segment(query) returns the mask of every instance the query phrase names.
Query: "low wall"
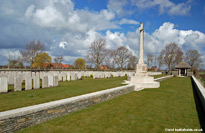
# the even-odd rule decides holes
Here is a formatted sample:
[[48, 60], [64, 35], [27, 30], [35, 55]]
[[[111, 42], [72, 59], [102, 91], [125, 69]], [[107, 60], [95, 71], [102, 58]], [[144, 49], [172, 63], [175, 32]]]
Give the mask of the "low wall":
[[41, 104], [32, 106], [25, 107], [17, 109], [1, 112], [0, 113], [0, 132], [10, 132], [22, 129], [23, 128], [33, 125], [64, 115], [74, 112], [93, 105], [99, 103], [106, 101], [111, 99], [131, 92], [134, 91], [134, 85], [125, 85], [127, 86], [123, 86], [110, 89], [92, 93], [74, 97], [60, 100]]
[[194, 90], [195, 88], [199, 97], [200, 101], [202, 104], [204, 110], [205, 112], [205, 89], [194, 76], [190, 77], [192, 78], [192, 82], [194, 87]]
[[173, 75], [170, 75], [166, 76], [154, 79], [156, 81], [162, 81], [169, 78], [173, 77]]
[[148, 75], [161, 75], [163, 73], [161, 72], [148, 72]]

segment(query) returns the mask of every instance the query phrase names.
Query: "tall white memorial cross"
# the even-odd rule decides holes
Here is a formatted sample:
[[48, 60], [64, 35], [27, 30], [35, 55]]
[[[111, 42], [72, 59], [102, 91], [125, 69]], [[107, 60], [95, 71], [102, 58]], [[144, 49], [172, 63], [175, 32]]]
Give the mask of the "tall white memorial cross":
[[139, 31], [140, 29], [140, 37], [139, 54], [139, 59], [138, 64], [136, 64], [135, 74], [132, 76], [128, 76], [128, 80], [124, 82], [126, 83], [124, 84], [131, 84], [135, 85], [135, 90], [137, 91], [141, 90], [145, 88], [156, 88], [160, 87], [160, 83], [159, 82], [155, 82], [153, 77], [148, 76], [147, 71], [147, 66], [148, 65], [144, 64], [143, 57], [143, 38], [144, 40], [143, 33], [144, 35], [143, 23], [141, 23], [140, 26]]
[[143, 23], [141, 23], [140, 28], [140, 42], [139, 55], [139, 59], [138, 64], [144, 64], [143, 57], [143, 45], [144, 35], [143, 37], [144, 34]]
[[144, 35], [143, 37], [144, 33], [143, 24], [142, 22], [140, 25], [139, 31], [140, 29], [140, 38], [139, 53], [139, 60], [137, 65], [136, 66], [135, 72], [137, 75], [141, 74], [142, 75], [146, 75], [147, 73], [147, 66], [148, 65], [144, 64], [143, 55], [143, 47], [144, 43], [143, 45]]

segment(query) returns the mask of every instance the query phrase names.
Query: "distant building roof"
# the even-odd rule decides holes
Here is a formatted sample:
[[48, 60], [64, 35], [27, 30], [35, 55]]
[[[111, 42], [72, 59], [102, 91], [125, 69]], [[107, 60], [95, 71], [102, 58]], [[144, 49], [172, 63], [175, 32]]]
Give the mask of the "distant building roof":
[[64, 68], [69, 68], [70, 66], [70, 64], [66, 64], [65, 63]]
[[54, 67], [67, 68], [68, 68], [71, 66], [68, 64], [63, 65], [62, 63], [57, 64], [59, 63], [52, 63], [48, 64], [50, 63], [46, 63], [45, 62], [44, 67], [49, 67], [47, 66]]
[[176, 69], [183, 68], [191, 69], [190, 68], [192, 67], [190, 66], [187, 64], [186, 64], [184, 60], [183, 61], [179, 63], [179, 64], [175, 66]]
[[100, 65], [100, 70], [109, 70], [109, 69], [108, 65]]

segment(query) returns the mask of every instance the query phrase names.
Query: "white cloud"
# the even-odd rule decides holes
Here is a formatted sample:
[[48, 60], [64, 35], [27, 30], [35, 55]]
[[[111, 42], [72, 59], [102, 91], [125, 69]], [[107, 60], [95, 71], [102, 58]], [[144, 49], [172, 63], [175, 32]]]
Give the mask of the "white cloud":
[[115, 18], [115, 14], [114, 13], [107, 10], [102, 10], [101, 13], [105, 18], [107, 20], [111, 20]]
[[33, 14], [35, 7], [35, 5], [30, 5], [27, 9], [25, 15], [25, 17], [31, 17]]
[[191, 6], [184, 3], [182, 3], [175, 5], [174, 3], [173, 7], [172, 5], [168, 11], [168, 14], [173, 15], [187, 15], [189, 12], [191, 8]]
[[166, 13], [170, 15], [187, 15], [189, 12], [191, 8], [190, 2], [188, 0], [186, 3], [182, 3], [176, 4], [172, 2], [169, 0], [132, 0], [132, 4], [136, 5], [137, 7], [141, 9], [152, 8], [158, 6], [159, 6], [159, 13], [162, 14]]
[[67, 42], [60, 42], [59, 45], [59, 47], [65, 49], [66, 46], [68, 45]]
[[[169, 22], [165, 22], [162, 26], [153, 33], [152, 36], [155, 40], [156, 41], [158, 41], [159, 45], [158, 43], [159, 49], [157, 50], [161, 49], [159, 48], [161, 45], [162, 49], [168, 43], [174, 42], [178, 44], [182, 49], [185, 53], [188, 50], [192, 49], [196, 49], [197, 50], [202, 54], [203, 52], [203, 48], [205, 48], [205, 34], [201, 32], [197, 31], [187, 30], [179, 30], [174, 28], [174, 24]], [[156, 44], [157, 46], [157, 43]]]
[[60, 12], [51, 6], [48, 6], [43, 9], [37, 9], [35, 13], [33, 15], [34, 22], [40, 26], [45, 27], [57, 28], [61, 28], [64, 24], [65, 26], [65, 20], [63, 16], [62, 16]]
[[[174, 28], [174, 24], [169, 22], [165, 22], [164, 24], [154, 31], [151, 35], [145, 32], [144, 35], [144, 53], [146, 56], [146, 53], [151, 53], [155, 55], [158, 55], [163, 48], [164, 50], [165, 45], [169, 43], [175, 42], [180, 47], [181, 47], [184, 53], [188, 50], [192, 49], [196, 49], [197, 50], [203, 55], [204, 55], [205, 43], [205, 34], [198, 31], [186, 30], [179, 30]], [[138, 57], [139, 45], [139, 31], [137, 28], [135, 32], [129, 32], [123, 36], [126, 38], [121, 40], [123, 40], [122, 43], [118, 42], [117, 44], [125, 45], [128, 45], [134, 52]], [[108, 34], [110, 38], [119, 38], [120, 33], [116, 34], [119, 36], [117, 36], [109, 31], [106, 35], [107, 38]], [[110, 41], [111, 44], [109, 45], [116, 45], [114, 42]], [[117, 45], [118, 48], [119, 45]]]
[[[1, 3], [7, 3], [1, 7], [9, 7], [10, 11], [0, 7], [0, 18], [2, 14], [12, 19], [13, 25], [9, 25], [0, 29], [4, 33], [0, 38], [1, 41], [6, 43], [3, 47], [1, 43], [1, 47], [12, 48], [12, 49], [0, 50], [0, 56], [2, 62], [7, 63], [7, 59], [6, 54], [12, 51], [13, 47], [20, 49], [21, 48], [25, 48], [26, 43], [34, 39], [46, 42], [46, 47], [51, 56], [62, 54], [65, 58], [64, 63], [72, 63], [78, 57], [85, 57], [88, 49], [90, 45], [95, 39], [104, 38], [107, 44], [107, 48], [111, 49], [115, 49], [121, 46], [126, 46], [138, 56], [139, 44], [139, 29], [133, 32], [122, 33], [110, 30], [120, 28], [118, 24], [131, 24], [138, 25], [139, 22], [129, 19], [121, 18], [120, 22], [115, 20], [125, 15], [129, 15], [133, 12], [125, 10], [126, 6], [130, 4], [127, 0], [109, 0], [108, 4], [108, 8], [97, 12], [86, 9], [82, 9], [74, 10], [74, 3], [70, 0], [43, 0], [45, 1], [38, 0], [30, 2], [26, 1], [20, 2], [16, 0], [16, 3], [8, 2], [0, 2]], [[145, 53], [159, 54], [166, 44], [172, 42], [176, 42], [185, 51], [189, 49], [196, 49], [200, 51], [202, 55], [204, 55], [205, 43], [205, 34], [198, 31], [176, 29], [174, 23], [166, 22], [151, 34], [144, 32], [144, 51]], [[167, 13], [171, 15], [181, 15], [189, 13], [190, 7], [188, 3], [175, 4], [168, 0], [142, 0], [137, 2], [134, 0], [133, 1], [139, 8], [144, 9], [159, 6], [159, 13]], [[101, 32], [102, 30], [107, 32]], [[2, 61], [3, 56], [4, 61]], [[17, 31], [19, 32], [12, 32]]]
[[159, 29], [155, 30], [154, 34], [153, 32], [153, 37], [156, 38], [156, 39], [162, 41], [160, 42], [164, 44], [164, 45], [171, 42], [178, 42], [179, 30], [174, 29], [174, 24], [173, 24], [169, 22], [165, 22], [162, 26], [159, 27]]
[[101, 30], [112, 29], [116, 29], [120, 27], [118, 26], [111, 20], [115, 17], [113, 13], [106, 10], [102, 10], [101, 12], [90, 12], [86, 10], [77, 10], [76, 12], [80, 18], [80, 22], [85, 25], [86, 25], [88, 29], [87, 31], [90, 30]]
[[99, 33], [93, 30], [91, 30], [86, 33], [86, 37], [85, 40], [82, 40], [84, 45], [84, 46], [88, 48], [93, 41], [97, 39], [104, 38], [103, 35], [102, 35]]
[[15, 60], [19, 58], [17, 57], [21, 57], [20, 51], [17, 49], [0, 49], [0, 53], [1, 65], [5, 65], [8, 64], [8, 60], [10, 59], [11, 60]]
[[125, 24], [129, 24], [138, 25], [140, 23], [134, 20], [128, 19], [123, 18], [119, 23], [120, 25]]
[[86, 32], [90, 30], [98, 30], [115, 29], [120, 27], [111, 21], [115, 18], [115, 14], [113, 12], [106, 10], [102, 10], [99, 12], [92, 12], [88, 10], [84, 9], [80, 10], [74, 10], [74, 5], [70, 0], [66, 1], [65, 0], [61, 1], [53, 0], [47, 0], [47, 4], [44, 4], [40, 7], [35, 7], [35, 5], [30, 5], [27, 9], [25, 13], [25, 16], [39, 26], [45, 28], [54, 28], [58, 30], [63, 29], [71, 30], [73, 32]]
[[106, 39], [107, 48], [110, 49], [115, 49], [119, 47], [120, 46], [126, 45], [125, 44], [126, 38], [124, 34], [125, 33], [116, 32], [112, 33], [109, 29], [107, 32], [106, 30], [105, 41]]
[[132, 14], [132, 11], [130, 11], [126, 9], [125, 8], [126, 5], [130, 3], [126, 0], [109, 0], [108, 3], [107, 7], [108, 7], [109, 10], [116, 13], [118, 17], [123, 17], [123, 16]]

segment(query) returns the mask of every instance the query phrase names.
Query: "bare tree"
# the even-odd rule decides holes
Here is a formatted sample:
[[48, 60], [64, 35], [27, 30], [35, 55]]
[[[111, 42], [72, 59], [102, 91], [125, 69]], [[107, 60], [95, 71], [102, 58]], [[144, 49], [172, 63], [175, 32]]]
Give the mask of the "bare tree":
[[10, 53], [8, 55], [8, 69], [11, 67], [23, 67], [23, 63], [21, 55], [17, 55]]
[[104, 61], [106, 65], [110, 68], [112, 68], [112, 64], [111, 66], [113, 58], [112, 57], [112, 51], [110, 50], [105, 50], [105, 56]]
[[182, 52], [180, 48], [178, 47], [176, 43], [169, 43], [171, 44], [167, 44], [165, 48], [166, 49], [163, 49], [160, 53], [160, 57], [162, 60], [164, 64], [166, 64], [169, 70], [170, 73], [171, 71], [172, 65], [180, 58], [180, 54], [181, 56], [184, 54], [181, 55], [181, 51]]
[[157, 66], [157, 56], [154, 56], [153, 61], [153, 65], [156, 66]]
[[183, 54], [184, 54], [181, 49], [178, 49], [176, 55], [175, 60], [172, 65], [172, 69], [174, 69], [176, 65], [180, 63], [183, 59]]
[[120, 69], [121, 70], [122, 70], [124, 66], [128, 61], [129, 57], [132, 55], [130, 51], [129, 52], [129, 48], [128, 50], [125, 46], [122, 46], [118, 48], [116, 52], [117, 56], [116, 54], [116, 59], [115, 59], [117, 64]]
[[158, 69], [159, 71], [164, 63], [163, 62], [163, 55], [160, 54], [157, 58], [158, 65]]
[[154, 57], [152, 54], [148, 53], [147, 56], [147, 64], [149, 68], [151, 68], [153, 63]]
[[197, 68], [202, 64], [202, 60], [201, 55], [197, 50], [188, 50], [185, 54], [185, 59], [189, 65], [193, 68], [193, 67]]
[[130, 69], [135, 69], [135, 67], [138, 61], [138, 58], [135, 56], [131, 55], [128, 60], [128, 64], [127, 68]]
[[111, 50], [110, 53], [111, 51], [112, 63], [112, 68], [114, 69], [117, 64], [117, 50]]
[[27, 43], [26, 48], [26, 49], [21, 51], [22, 57], [25, 62], [30, 63], [31, 68], [32, 66], [32, 65], [34, 62], [34, 60], [36, 56], [38, 53], [42, 53], [44, 50], [44, 44], [43, 44], [39, 41], [36, 43], [34, 40], [29, 43]]
[[58, 56], [55, 56], [54, 58], [54, 62], [58, 65], [55, 67], [59, 68], [60, 65], [64, 59], [62, 55]]
[[105, 53], [106, 49], [105, 46], [106, 44], [104, 39], [98, 39], [91, 43], [91, 47], [90, 45], [88, 53], [87, 56], [87, 58], [88, 62], [94, 64], [97, 70], [99, 69], [99, 67], [104, 61], [106, 55]]

